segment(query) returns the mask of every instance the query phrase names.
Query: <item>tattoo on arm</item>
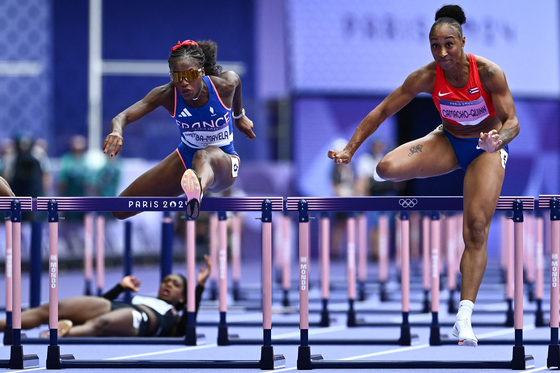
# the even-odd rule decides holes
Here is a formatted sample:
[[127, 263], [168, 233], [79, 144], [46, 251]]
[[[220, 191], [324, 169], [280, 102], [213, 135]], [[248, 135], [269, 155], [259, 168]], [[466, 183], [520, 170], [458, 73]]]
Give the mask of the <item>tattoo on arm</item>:
[[420, 145], [412, 146], [410, 149], [410, 154], [409, 152], [408, 157], [410, 157], [414, 154], [417, 153], [421, 153], [422, 151], [423, 145], [419, 144]]
[[499, 137], [502, 142], [496, 149], [497, 150], [501, 149], [508, 145], [515, 136], [513, 132], [510, 128], [506, 128], [499, 132]]
[[496, 73], [497, 72], [496, 68], [490, 66], [484, 63], [480, 63], [478, 64], [479, 70], [479, 75], [481, 83], [485, 83], [491, 80]]

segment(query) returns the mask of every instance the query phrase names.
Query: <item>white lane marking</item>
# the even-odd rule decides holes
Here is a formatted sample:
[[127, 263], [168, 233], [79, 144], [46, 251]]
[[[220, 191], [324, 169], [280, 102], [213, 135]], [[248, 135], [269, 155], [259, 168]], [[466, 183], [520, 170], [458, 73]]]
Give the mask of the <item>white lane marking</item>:
[[401, 352], [414, 350], [429, 347], [429, 344], [423, 344], [421, 345], [399, 348], [391, 350], [381, 351], [379, 352], [362, 355], [355, 356], [339, 359], [340, 360], [352, 360], [359, 359], [367, 357], [378, 356], [388, 354]]
[[[339, 331], [344, 330], [346, 330], [348, 327], [344, 325], [338, 325], [340, 326], [336, 326], [319, 329], [311, 330], [309, 330], [309, 335], [313, 335], [322, 334], [326, 333]], [[298, 332], [292, 332], [273, 336], [273, 338], [279, 339], [292, 337], [296, 337], [300, 336], [300, 331], [296, 331]]]
[[536, 368], [529, 370], [522, 371], [528, 373], [536, 372], [544, 370], [545, 370], [549, 369], [545, 366], [544, 367]]
[[117, 357], [105, 359], [103, 360], [117, 360], [134, 358], [139, 357], [151, 356], [163, 354], [193, 350], [203, 349], [206, 348], [217, 347], [217, 344], [209, 344], [211, 345], [206, 345], [196, 346], [166, 350], [140, 354]]

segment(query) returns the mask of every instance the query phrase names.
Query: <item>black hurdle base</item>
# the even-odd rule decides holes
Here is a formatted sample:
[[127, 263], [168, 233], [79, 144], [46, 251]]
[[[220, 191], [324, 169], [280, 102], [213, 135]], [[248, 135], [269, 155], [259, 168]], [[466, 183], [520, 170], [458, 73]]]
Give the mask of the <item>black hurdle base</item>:
[[300, 346], [298, 352], [297, 368], [301, 370], [322, 369], [500, 369], [523, 370], [529, 369], [534, 367], [534, 358], [530, 355], [525, 355], [524, 346], [514, 346], [512, 360], [508, 361], [423, 361], [419, 360], [405, 361], [363, 361], [331, 360], [313, 359], [312, 356], [322, 356], [320, 355], [311, 355], [310, 348]]
[[[58, 339], [58, 345], [82, 345], [86, 344], [99, 345], [111, 345], [120, 344], [143, 345], [147, 344], [154, 345], [187, 345], [185, 337], [66, 337]], [[29, 345], [40, 345], [49, 344], [50, 342], [48, 338], [22, 338], [21, 343]], [[196, 341], [201, 342], [205, 339], [205, 334], [196, 334]], [[195, 343], [191, 345], [197, 345]]]
[[10, 325], [6, 325], [4, 330], [3, 343], [6, 346], [10, 345], [10, 347], [13, 343], [13, 339], [12, 326]]
[[24, 355], [23, 352], [23, 346], [18, 345], [16, 346], [11, 346], [10, 355], [10, 359], [5, 361], [0, 361], [0, 367], [12, 369], [20, 369], [39, 368], [39, 360], [38, 356], [34, 354]]
[[60, 350], [59, 346], [49, 346], [47, 357], [47, 369], [82, 368], [96, 368], [111, 369], [150, 368], [154, 369], [159, 368], [183, 368], [188, 369], [207, 368], [222, 369], [241, 368], [270, 370], [285, 367], [285, 359], [283, 355], [274, 355], [272, 346], [263, 346], [261, 352], [261, 360], [152, 360], [124, 360], [120, 361], [96, 360], [76, 360], [73, 355], [60, 355]]
[[550, 344], [548, 348], [547, 365], [548, 368], [560, 368], [560, 345], [558, 344]]

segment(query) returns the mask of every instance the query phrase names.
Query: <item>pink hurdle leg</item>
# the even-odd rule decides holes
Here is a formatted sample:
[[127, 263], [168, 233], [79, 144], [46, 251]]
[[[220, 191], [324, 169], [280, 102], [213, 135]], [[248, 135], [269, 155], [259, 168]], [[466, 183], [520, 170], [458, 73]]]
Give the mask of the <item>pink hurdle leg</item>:
[[[218, 213], [211, 213], [209, 223], [209, 251], [210, 259], [212, 264], [212, 268], [218, 268]], [[217, 300], [218, 298], [217, 292], [218, 280], [218, 271], [215, 270], [210, 273], [211, 285], [211, 291], [210, 300]]]
[[430, 217], [426, 215], [422, 217], [422, 252], [423, 266], [422, 264], [423, 272], [423, 288], [424, 294], [423, 309], [422, 313], [426, 313], [430, 312], [430, 305], [429, 294], [431, 286], [430, 261]]
[[[196, 239], [196, 225], [195, 220], [187, 218], [185, 235], [186, 249], [186, 262], [187, 284], [187, 302], [186, 306], [187, 318], [187, 327], [185, 337], [185, 345], [197, 345], [196, 330], [196, 302], [195, 297], [197, 272], [196, 271], [196, 255], [195, 251]], [[213, 272], [217, 272], [215, 268]]]
[[348, 302], [349, 306], [347, 320], [347, 326], [356, 326], [354, 304], [356, 297], [356, 245], [355, 241], [356, 237], [356, 219], [353, 214], [349, 214], [347, 218], [347, 274], [348, 296]]
[[218, 334], [218, 345], [225, 345], [229, 344], [227, 326], [227, 287], [228, 273], [227, 250], [227, 216], [225, 212], [219, 212], [219, 220], [218, 224], [219, 238], [218, 244], [219, 276], [219, 304], [220, 318]]
[[320, 245], [321, 279], [321, 291], [322, 305], [320, 326], [330, 326], [330, 321], [328, 307], [328, 303], [330, 295], [330, 220], [327, 213], [321, 215], [320, 222]]
[[408, 211], [402, 211], [399, 219], [401, 228], [400, 231], [401, 235], [400, 239], [401, 249], [401, 281], [402, 303], [402, 314], [401, 335], [399, 341], [400, 345], [412, 345], [412, 336], [410, 332], [409, 316], [410, 306], [410, 225]]
[[92, 294], [91, 288], [93, 277], [93, 215], [90, 213], [86, 213], [84, 216], [84, 266], [85, 288], [85, 294], [88, 295]]
[[105, 270], [104, 265], [105, 262], [104, 257], [104, 250], [105, 228], [105, 219], [103, 215], [98, 215], [96, 221], [96, 266], [97, 288], [97, 292], [99, 296], [103, 293], [104, 283], [104, 274]]
[[379, 234], [378, 241], [379, 273], [378, 275], [380, 287], [380, 300], [383, 302], [389, 300], [389, 298], [385, 290], [385, 285], [388, 279], [389, 255], [389, 217], [385, 214], [380, 214], [378, 222], [378, 228]]
[[456, 312], [456, 308], [454, 302], [454, 293], [456, 289], [456, 265], [455, 261], [456, 257], [456, 217], [453, 215], [448, 216], [446, 221], [447, 229], [447, 244], [446, 242], [447, 250], [447, 284], [449, 293], [448, 306], [448, 313], [452, 314]]
[[300, 201], [299, 206], [299, 277], [300, 323], [300, 330], [301, 344], [300, 348], [309, 346], [308, 336], [309, 324], [309, 282], [308, 282], [310, 270], [309, 245], [309, 216], [307, 210], [307, 203], [303, 201]]
[[535, 301], [535, 295], [534, 293], [535, 289], [536, 267], [535, 258], [536, 254], [535, 241], [536, 241], [534, 232], [535, 228], [535, 219], [532, 213], [528, 213], [530, 214], [526, 214], [526, 218], [524, 224], [526, 230], [525, 249], [524, 251], [526, 263], [524, 266], [526, 269], [526, 279], [528, 283], [529, 291], [529, 301]]
[[396, 266], [399, 272], [402, 271], [402, 244], [401, 239], [402, 241], [401, 226], [401, 218], [400, 220], [398, 216], [395, 216], [395, 248], [396, 246], [395, 258]]
[[54, 222], [49, 222], [49, 279], [50, 277], [49, 286], [49, 327], [51, 331], [51, 340], [53, 336], [57, 336], [58, 324], [58, 221]]
[[359, 300], [363, 302], [366, 298], [365, 291], [365, 286], [367, 279], [367, 215], [363, 213], [359, 214], [358, 221], [358, 232], [357, 236], [358, 248], [358, 272], [359, 294]]
[[19, 337], [16, 341], [16, 332], [20, 338], [21, 326], [21, 213], [19, 220], [20, 221], [12, 220], [12, 251], [13, 255], [12, 264], [12, 278], [13, 290], [12, 294], [13, 298], [12, 303], [12, 326], [14, 333], [13, 345], [21, 345], [21, 340]]
[[[514, 274], [515, 278], [514, 287], [514, 318], [515, 340], [515, 346], [523, 346], [523, 340], [522, 334], [523, 330], [523, 217], [522, 206], [520, 212], [516, 210], [514, 202], [514, 266], [515, 270]], [[520, 217], [516, 216], [520, 213]]]
[[535, 260], [536, 272], [536, 276], [535, 281], [536, 285], [535, 290], [535, 297], [537, 309], [535, 315], [535, 326], [539, 327], [541, 326], [545, 326], [542, 309], [542, 303], [544, 292], [544, 264], [543, 241], [544, 230], [543, 217], [539, 214], [536, 218], [536, 235], [535, 233], [536, 241], [535, 246], [536, 256]]
[[506, 270], [506, 299], [508, 306], [506, 321], [506, 326], [514, 326], [514, 313], [513, 309], [514, 287], [514, 243], [513, 239], [514, 233], [514, 225], [513, 220], [509, 219], [505, 220], [506, 228], [505, 246], [506, 252], [506, 261], [507, 265]]
[[431, 216], [430, 231], [431, 255], [431, 300], [432, 326], [430, 336], [430, 345], [436, 345], [440, 344], [439, 321], [438, 319], [439, 315], [439, 302], [440, 298], [439, 294], [440, 278], [439, 280], [440, 272], [439, 267], [440, 263], [441, 239], [441, 222], [439, 213], [433, 212]]
[[[559, 271], [560, 249], [560, 217], [557, 210], [558, 208], [558, 201], [556, 201], [556, 209], [553, 209], [551, 213], [550, 238], [551, 263], [550, 304], [550, 316], [551, 338], [551, 345], [558, 345], [559, 311], [560, 296], [559, 295], [559, 279], [558, 275]], [[554, 215], [553, 212], [557, 212]]]
[[10, 345], [13, 343], [12, 336], [12, 321], [13, 299], [13, 273], [12, 275], [13, 257], [12, 230], [11, 213], [7, 212], [6, 214], [5, 229], [5, 274], [6, 280], [5, 284], [6, 304], [6, 323], [4, 331], [4, 345]]
[[283, 240], [282, 263], [282, 279], [283, 299], [282, 303], [284, 307], [288, 307], [290, 305], [289, 298], [289, 292], [291, 285], [291, 266], [290, 268], [291, 260], [291, 221], [289, 217], [285, 215], [282, 220], [283, 230]]
[[234, 300], [238, 300], [241, 298], [240, 293], [241, 265], [241, 233], [242, 215], [235, 213], [232, 218], [232, 237], [231, 241], [232, 261], [232, 278], [233, 296]]

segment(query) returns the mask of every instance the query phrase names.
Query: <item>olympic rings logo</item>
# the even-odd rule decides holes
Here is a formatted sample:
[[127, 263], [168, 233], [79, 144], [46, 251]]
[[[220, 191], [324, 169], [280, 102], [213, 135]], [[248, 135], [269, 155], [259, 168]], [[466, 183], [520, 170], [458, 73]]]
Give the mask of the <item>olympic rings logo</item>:
[[412, 199], [408, 199], [400, 199], [399, 201], [399, 205], [404, 208], [411, 208], [415, 206], [418, 202], [418, 200], [414, 198]]

